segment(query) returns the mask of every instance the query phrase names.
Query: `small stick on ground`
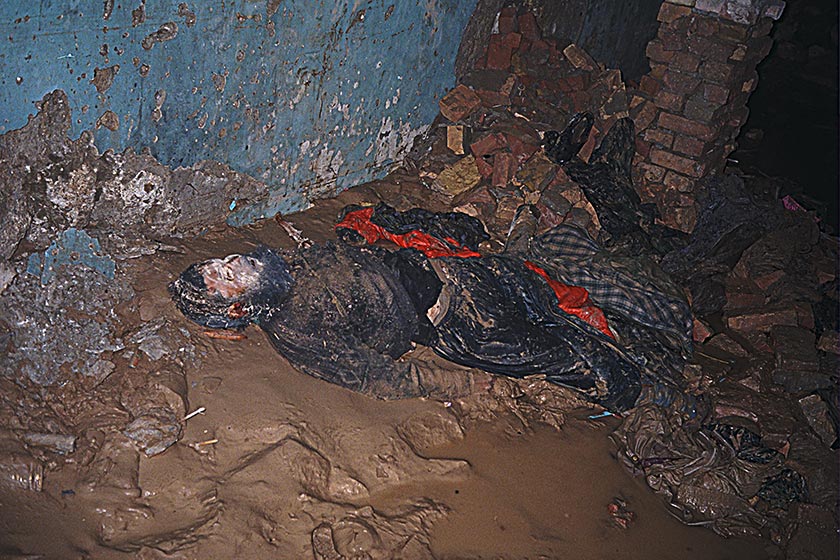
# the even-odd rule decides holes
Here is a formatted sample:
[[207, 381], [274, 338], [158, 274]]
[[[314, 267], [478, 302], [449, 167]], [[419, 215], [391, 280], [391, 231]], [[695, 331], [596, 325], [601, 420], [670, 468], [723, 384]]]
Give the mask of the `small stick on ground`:
[[236, 331], [224, 330], [204, 330], [202, 333], [210, 338], [225, 340], [237, 341], [246, 339], [247, 337], [244, 333]]

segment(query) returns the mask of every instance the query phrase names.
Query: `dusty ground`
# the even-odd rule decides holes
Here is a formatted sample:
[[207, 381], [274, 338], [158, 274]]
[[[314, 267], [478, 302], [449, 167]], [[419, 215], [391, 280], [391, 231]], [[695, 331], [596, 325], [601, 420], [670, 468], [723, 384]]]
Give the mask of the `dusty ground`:
[[[0, 558], [411, 558], [768, 558], [777, 553], [767, 543], [721, 538], [706, 529], [681, 525], [641, 481], [632, 477], [615, 461], [607, 435], [619, 423], [616, 419], [591, 420], [586, 417], [599, 410], [582, 408], [583, 402], [561, 388], [489, 380], [484, 375], [447, 364], [420, 348], [407, 357], [442, 374], [468, 381], [454, 384], [466, 395], [452, 400], [376, 401], [301, 374], [274, 351], [259, 329], [247, 329], [243, 340], [213, 340], [179, 314], [169, 300], [165, 286], [188, 264], [208, 257], [247, 251], [259, 243], [289, 247], [294, 244], [273, 220], [242, 230], [221, 229], [173, 245], [179, 250], [128, 261], [136, 292], [127, 321], [163, 321], [166, 328], [176, 329], [192, 349], [184, 363], [188, 411], [204, 407], [205, 412], [186, 420], [180, 441], [160, 455], [145, 457], [125, 437], [104, 433], [105, 441], [82, 441], [69, 462], [45, 474], [43, 492], [0, 490]], [[338, 209], [350, 202], [377, 202], [374, 189], [362, 186], [288, 219], [316, 241], [328, 238]], [[398, 208], [415, 186], [398, 182], [376, 189]], [[621, 528], [607, 510], [619, 498], [633, 514], [626, 528]], [[116, 377], [132, 366], [159, 376], [154, 364], [117, 360]]]

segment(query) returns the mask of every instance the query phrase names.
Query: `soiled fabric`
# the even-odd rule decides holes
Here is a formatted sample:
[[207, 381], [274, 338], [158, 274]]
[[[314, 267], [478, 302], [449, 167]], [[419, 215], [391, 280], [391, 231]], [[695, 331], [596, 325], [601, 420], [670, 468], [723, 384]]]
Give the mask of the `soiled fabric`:
[[569, 177], [578, 184], [595, 210], [602, 228], [598, 241], [606, 247], [620, 249], [629, 255], [660, 255], [683, 244], [682, 233], [654, 224], [657, 213], [654, 205], [643, 203], [633, 187], [631, 173], [633, 156], [635, 152], [635, 134], [633, 121], [628, 118], [619, 119], [612, 127], [592, 154], [588, 163], [575, 156], [586, 142], [594, 120], [590, 113], [578, 113], [571, 120], [563, 132], [547, 131], [543, 143], [547, 157], [561, 166]]
[[[416, 249], [429, 258], [451, 257], [470, 258], [482, 256], [475, 249], [478, 243], [487, 237], [483, 225], [477, 219], [459, 212], [435, 213], [416, 208], [401, 212], [381, 203], [375, 207], [346, 206], [341, 212], [340, 221], [335, 227], [337, 234], [342, 240], [352, 243], [362, 240], [369, 244], [382, 240], [388, 240], [401, 247]], [[526, 260], [521, 265], [542, 277], [554, 291], [557, 305], [565, 312], [579, 318], [608, 337], [613, 337], [604, 313], [591, 300], [585, 288], [560, 282], [534, 263]], [[505, 251], [511, 255], [515, 251]], [[525, 205], [520, 210], [529, 208]]]
[[592, 400], [613, 411], [622, 411], [634, 406], [641, 389], [639, 367], [626, 352], [611, 339], [576, 317], [565, 313], [557, 307], [551, 287], [536, 273], [524, 267], [519, 259], [502, 256], [487, 256], [480, 259], [442, 258], [435, 261], [442, 271], [444, 307], [434, 320], [437, 338], [432, 347], [440, 355], [456, 363], [514, 377], [522, 377], [538, 374], [551, 382], [579, 390]]
[[[787, 509], [792, 502], [807, 501], [808, 494], [805, 480], [795, 471], [785, 466], [782, 454], [763, 445], [759, 436], [745, 427], [736, 424], [719, 422], [699, 426], [686, 424], [681, 414], [655, 405], [644, 405], [632, 411], [612, 436], [619, 449], [619, 457], [635, 473], [641, 474], [652, 489], [667, 498], [669, 506], [687, 523], [709, 525], [717, 532], [726, 536], [750, 534], [756, 535], [772, 521], [773, 509]], [[765, 507], [758, 507], [760, 499]]]
[[669, 280], [653, 262], [640, 256], [632, 259], [614, 256], [604, 250], [582, 229], [567, 225], [560, 225], [532, 240], [528, 254], [529, 258], [547, 270], [551, 276], [565, 283], [585, 288], [596, 305], [609, 312], [648, 327], [675, 335], [684, 354], [690, 355], [692, 347], [692, 319], [689, 307], [680, 293], [680, 289]]

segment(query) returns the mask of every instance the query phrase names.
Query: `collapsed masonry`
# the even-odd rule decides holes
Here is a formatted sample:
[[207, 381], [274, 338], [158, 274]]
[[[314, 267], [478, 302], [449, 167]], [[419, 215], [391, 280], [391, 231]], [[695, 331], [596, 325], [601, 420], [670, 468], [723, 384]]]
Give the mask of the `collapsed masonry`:
[[[634, 181], [643, 201], [656, 203], [664, 224], [689, 232], [697, 222], [696, 182], [723, 169], [748, 114], [747, 102], [758, 81], [756, 67], [770, 51], [772, 20], [780, 18], [785, 3], [778, 0], [674, 0], [661, 3], [657, 18], [659, 25], [654, 38], [647, 44], [646, 57], [650, 70], [637, 82], [622, 78], [622, 72], [599, 63], [579, 46], [541, 32], [556, 27], [556, 9], [538, 2], [528, 3], [529, 9], [508, 5], [500, 10], [485, 50], [471, 41], [462, 46], [459, 63], [462, 82], [474, 89], [485, 105], [524, 105], [524, 90], [537, 90], [544, 105], [556, 105], [562, 112], [542, 111], [551, 118], [550, 126], [563, 127], [570, 113], [589, 109], [598, 117], [591, 145], [595, 145], [617, 119], [629, 115], [637, 126], [637, 153], [634, 162]], [[479, 2], [479, 10], [490, 9], [494, 15], [500, 2]], [[500, 73], [490, 82], [478, 75], [490, 72]], [[488, 18], [484, 17], [484, 29], [489, 30]], [[541, 67], [540, 73], [526, 71]], [[647, 24], [638, 21], [639, 29]]]

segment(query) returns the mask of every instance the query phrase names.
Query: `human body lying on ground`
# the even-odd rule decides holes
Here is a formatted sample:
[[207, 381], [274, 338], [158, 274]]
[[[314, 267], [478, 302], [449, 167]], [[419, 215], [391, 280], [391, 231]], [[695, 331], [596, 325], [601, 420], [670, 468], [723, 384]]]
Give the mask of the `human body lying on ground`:
[[[542, 375], [550, 382], [577, 389], [593, 401], [616, 412], [632, 408], [640, 398], [669, 405], [683, 399], [679, 373], [691, 352], [691, 316], [679, 290], [640, 259], [607, 256], [585, 232], [565, 224], [534, 238], [514, 234], [503, 255], [480, 256], [475, 250], [486, 234], [480, 221], [459, 213], [433, 213], [418, 209], [400, 213], [383, 204], [374, 209], [347, 208], [337, 230], [342, 238], [388, 239], [410, 249], [389, 252], [377, 247], [361, 248], [334, 242], [281, 253], [267, 248], [192, 265], [170, 288], [174, 299], [185, 316], [208, 327], [238, 328], [253, 322], [265, 330], [277, 350], [304, 372], [351, 389], [386, 398], [421, 396], [428, 391], [400, 358], [417, 342], [456, 363], [511, 377]], [[603, 144], [610, 147], [592, 167], [624, 170], [622, 146], [629, 146], [622, 127], [616, 126], [616, 138], [606, 137]], [[580, 141], [578, 118], [554, 145]], [[527, 219], [530, 213], [520, 211], [517, 216]]]
[[[416, 342], [430, 347], [438, 354], [458, 364], [513, 377], [543, 375], [547, 381], [579, 390], [592, 400], [615, 412], [633, 408], [643, 391], [655, 385], [648, 380], [652, 356], [662, 354], [662, 344], [652, 346], [649, 354], [629, 352], [619, 339], [639, 346], [658, 337], [639, 334], [657, 332], [671, 341], [664, 353], [691, 342], [686, 332], [687, 306], [676, 297], [665, 295], [598, 260], [598, 247], [582, 230], [569, 226], [561, 226], [530, 240], [524, 253], [512, 247], [503, 255], [429, 257], [412, 248], [395, 251], [330, 242], [289, 251], [276, 251], [263, 247], [245, 255], [234, 255], [191, 265], [170, 288], [178, 307], [188, 318], [211, 328], [239, 328], [254, 322], [264, 330], [277, 350], [301, 371], [348, 388], [383, 398], [422, 396], [429, 390], [401, 358]], [[550, 273], [585, 284], [604, 301], [611, 327], [560, 309], [556, 283]], [[686, 352], [670, 351], [679, 371]], [[584, 301], [573, 303], [592, 313]], [[386, 207], [377, 209], [384, 215], [394, 211]], [[589, 292], [576, 288], [587, 298]]]

